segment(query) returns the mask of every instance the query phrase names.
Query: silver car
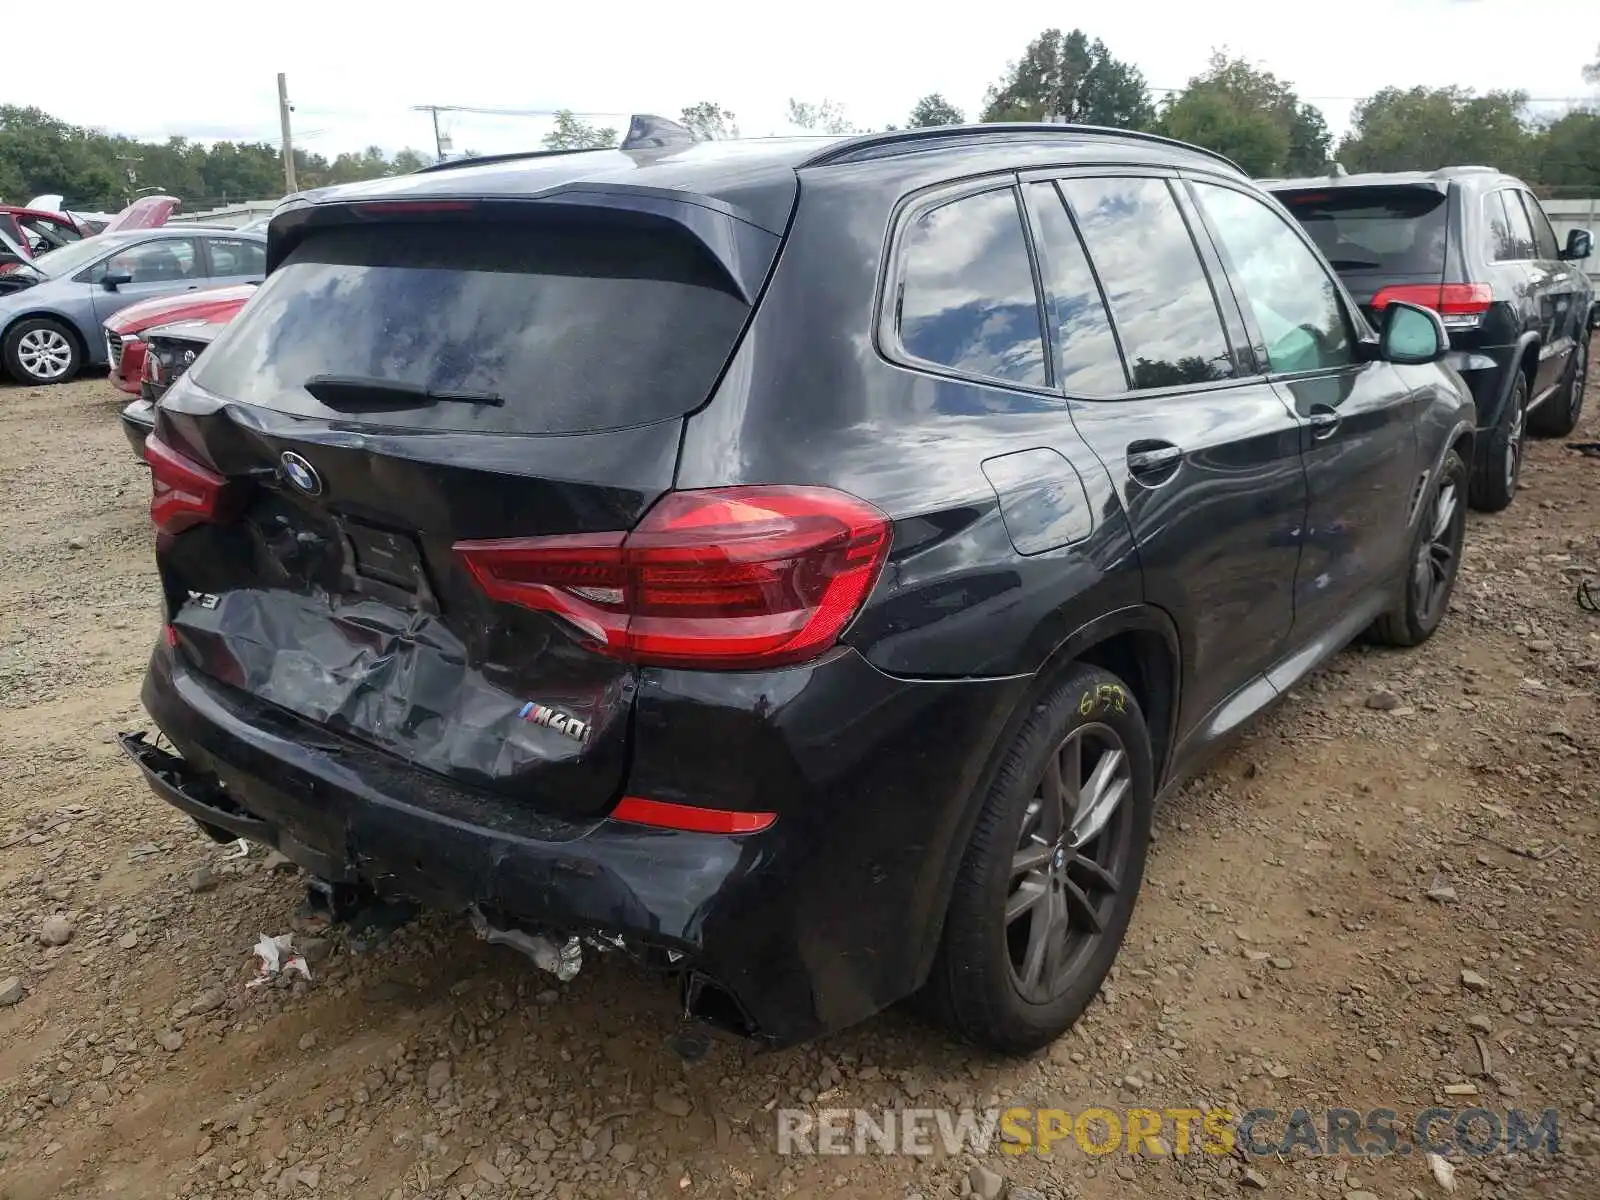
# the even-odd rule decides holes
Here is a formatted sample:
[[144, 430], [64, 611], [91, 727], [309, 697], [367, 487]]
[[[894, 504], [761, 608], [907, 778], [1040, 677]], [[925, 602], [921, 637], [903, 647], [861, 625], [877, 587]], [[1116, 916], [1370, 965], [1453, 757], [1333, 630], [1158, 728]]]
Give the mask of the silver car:
[[13, 379], [26, 384], [60, 383], [75, 377], [85, 366], [105, 366], [109, 359], [100, 326], [114, 313], [137, 301], [184, 291], [261, 281], [264, 275], [266, 238], [263, 232], [190, 226], [136, 230], [95, 236], [51, 252], [0, 273], [0, 362]]

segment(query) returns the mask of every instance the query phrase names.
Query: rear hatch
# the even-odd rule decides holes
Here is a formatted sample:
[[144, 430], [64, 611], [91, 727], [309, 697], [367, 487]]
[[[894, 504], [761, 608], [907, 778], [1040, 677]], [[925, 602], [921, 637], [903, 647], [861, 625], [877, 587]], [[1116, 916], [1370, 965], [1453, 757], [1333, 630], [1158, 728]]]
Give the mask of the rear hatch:
[[1353, 298], [1376, 325], [1382, 303], [1373, 303], [1386, 288], [1417, 288], [1407, 299], [1444, 284], [1448, 257], [1448, 184], [1431, 182], [1274, 191], [1275, 196], [1299, 220], [1344, 282]]
[[[683, 416], [704, 403], [738, 341], [779, 239], [749, 226], [704, 239], [706, 208], [680, 223], [656, 193], [642, 215], [611, 195], [602, 209], [581, 203], [365, 203], [312, 213], [291, 236], [274, 224], [272, 271], [252, 302], [161, 401], [152, 460], [160, 563], [178, 653], [191, 670], [459, 783], [574, 816], [603, 810], [615, 800], [625, 778], [636, 667], [595, 650], [558, 614], [492, 597], [459, 544], [567, 537], [543, 547], [613, 545], [672, 484]], [[740, 247], [743, 259], [731, 271], [717, 245]]]

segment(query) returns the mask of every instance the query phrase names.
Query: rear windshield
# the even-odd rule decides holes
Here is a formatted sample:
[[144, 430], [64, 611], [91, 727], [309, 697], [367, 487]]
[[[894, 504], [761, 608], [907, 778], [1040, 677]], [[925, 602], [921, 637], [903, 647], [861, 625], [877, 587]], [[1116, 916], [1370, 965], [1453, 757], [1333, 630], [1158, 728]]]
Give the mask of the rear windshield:
[[1446, 251], [1446, 194], [1431, 188], [1351, 188], [1320, 192], [1278, 192], [1277, 197], [1301, 223], [1337, 271], [1381, 270], [1391, 274], [1443, 274]]
[[[569, 433], [631, 426], [682, 415], [704, 402], [732, 349], [749, 311], [701, 248], [685, 237], [630, 228], [482, 223], [339, 228], [311, 235], [268, 277], [251, 303], [200, 361], [195, 382], [223, 398], [297, 414], [411, 429], [528, 433]], [[391, 383], [442, 394], [498, 397], [496, 404], [447, 400], [362, 412], [327, 407], [303, 387], [321, 375]]]

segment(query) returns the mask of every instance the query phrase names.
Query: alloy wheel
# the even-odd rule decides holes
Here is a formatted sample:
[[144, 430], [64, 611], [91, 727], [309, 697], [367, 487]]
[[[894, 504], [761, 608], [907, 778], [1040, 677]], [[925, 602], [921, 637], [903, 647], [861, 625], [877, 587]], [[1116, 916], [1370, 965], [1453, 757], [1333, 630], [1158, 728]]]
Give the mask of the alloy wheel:
[[1430, 525], [1414, 565], [1412, 581], [1412, 602], [1419, 624], [1430, 625], [1438, 618], [1440, 608], [1447, 602], [1450, 587], [1459, 564], [1464, 514], [1461, 509], [1458, 488], [1453, 482], [1445, 482], [1436, 496], [1430, 517]]
[[1519, 403], [1513, 414], [1505, 451], [1505, 481], [1508, 493], [1515, 489], [1520, 469], [1520, 464], [1523, 448], [1526, 414], [1523, 406]]
[[50, 328], [35, 328], [23, 334], [16, 347], [16, 358], [25, 371], [36, 379], [48, 381], [57, 379], [64, 375], [71, 365], [74, 351], [67, 337], [61, 331]]
[[1005, 914], [1005, 933], [1010, 974], [1019, 994], [1033, 1003], [1047, 1003], [1063, 992], [1109, 922], [1124, 877], [1131, 843], [1133, 778], [1127, 750], [1118, 734], [1106, 724], [1092, 723], [1073, 729], [1047, 759], [1025, 813], [1013, 861]]

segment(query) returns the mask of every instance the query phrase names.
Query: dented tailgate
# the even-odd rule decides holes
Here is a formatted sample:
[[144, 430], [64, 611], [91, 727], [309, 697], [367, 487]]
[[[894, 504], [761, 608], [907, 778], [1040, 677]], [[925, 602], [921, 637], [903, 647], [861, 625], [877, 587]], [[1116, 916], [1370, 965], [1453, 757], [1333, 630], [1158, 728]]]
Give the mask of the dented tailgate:
[[578, 627], [554, 614], [491, 599], [457, 553], [461, 541], [621, 537], [672, 484], [683, 415], [703, 402], [742, 331], [748, 304], [686, 240], [568, 223], [554, 232], [514, 227], [431, 229], [362, 225], [310, 238], [268, 277], [256, 299], [162, 399], [156, 447], [224, 496], [207, 519], [170, 525], [157, 547], [178, 654], [211, 679], [454, 780], [554, 813], [594, 814], [615, 803], [626, 777], [636, 667], [596, 651]]

